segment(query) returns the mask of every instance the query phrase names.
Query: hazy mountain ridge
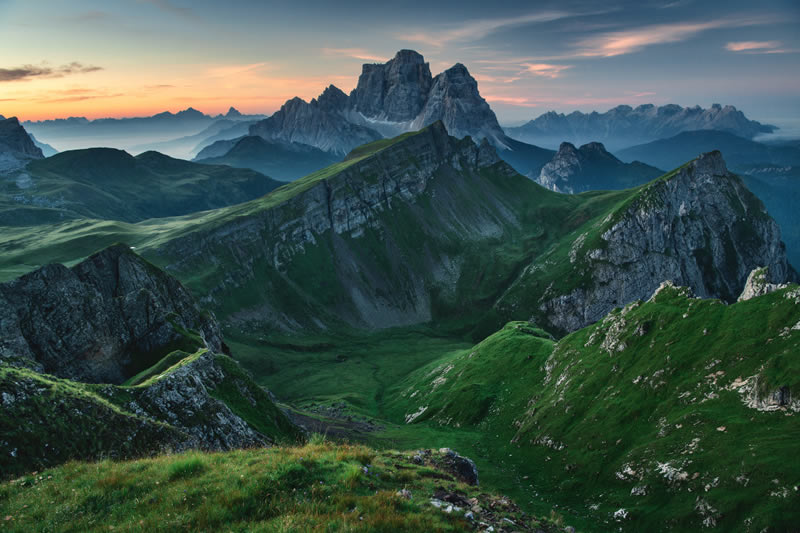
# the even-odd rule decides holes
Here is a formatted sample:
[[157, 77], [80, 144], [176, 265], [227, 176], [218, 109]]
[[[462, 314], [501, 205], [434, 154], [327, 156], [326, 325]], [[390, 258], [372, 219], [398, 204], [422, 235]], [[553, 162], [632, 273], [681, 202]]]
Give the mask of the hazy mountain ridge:
[[10, 179], [0, 183], [0, 223], [13, 226], [40, 224], [83, 217], [134, 222], [150, 218], [182, 215], [244, 202], [260, 196], [278, 187], [280, 183], [252, 170], [215, 165], [204, 165], [171, 158], [156, 152], [147, 152], [134, 157], [123, 151], [106, 148], [96, 148], [62, 152], [49, 158], [31, 162]]
[[593, 141], [602, 142], [613, 150], [661, 138], [670, 137], [685, 131], [700, 130], [712, 130], [723, 131], [750, 138], [762, 133], [772, 133], [777, 127], [747, 119], [743, 113], [732, 106], [715, 104], [705, 110], [699, 106], [683, 107], [673, 104], [657, 107], [651, 103], [635, 107], [621, 105], [603, 113], [593, 112], [588, 114], [576, 111], [567, 115], [550, 111], [519, 127], [506, 128], [506, 133], [513, 138], [539, 145], [554, 146], [561, 142], [567, 141], [577, 145]]
[[335, 163], [339, 159], [329, 153], [307, 145], [295, 142], [268, 141], [259, 136], [244, 136], [237, 139], [217, 141], [201, 150], [195, 159], [196, 162], [206, 164], [223, 164], [238, 168], [247, 168], [255, 170], [276, 179], [284, 181], [292, 181]]

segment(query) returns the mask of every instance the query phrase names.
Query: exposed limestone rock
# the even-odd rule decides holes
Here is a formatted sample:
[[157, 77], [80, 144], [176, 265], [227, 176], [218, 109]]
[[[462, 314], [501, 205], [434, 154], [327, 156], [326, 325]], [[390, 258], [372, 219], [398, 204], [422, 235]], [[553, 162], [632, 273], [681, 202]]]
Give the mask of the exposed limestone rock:
[[187, 290], [177, 281], [139, 257], [126, 246], [119, 244], [103, 250], [70, 269], [60, 264], [47, 265], [16, 280], [0, 285], [0, 362], [12, 362], [61, 377], [88, 382], [119, 383], [156, 362], [169, 352], [181, 348], [192, 351], [203, 345], [215, 352], [223, 352], [223, 345], [218, 324], [213, 316], [200, 310]]
[[754, 269], [748, 277], [743, 290], [737, 301], [742, 301], [747, 300], [785, 288], [789, 285], [787, 284], [777, 284], [768, 282], [768, 267]]

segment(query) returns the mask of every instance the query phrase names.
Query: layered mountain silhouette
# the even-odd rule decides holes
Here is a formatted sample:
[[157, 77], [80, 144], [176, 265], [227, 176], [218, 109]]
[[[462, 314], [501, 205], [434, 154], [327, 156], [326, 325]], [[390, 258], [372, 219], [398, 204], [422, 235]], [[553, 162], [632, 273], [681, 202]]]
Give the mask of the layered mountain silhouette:
[[578, 193], [590, 190], [611, 190], [635, 187], [656, 178], [664, 173], [662, 170], [640, 162], [624, 163], [608, 152], [601, 143], [593, 142], [577, 148], [570, 143], [564, 142], [560, 147], [556, 155], [542, 169], [539, 175], [535, 179], [539, 184], [553, 191], [568, 193]]
[[751, 120], [733, 106], [716, 104], [706, 109], [697, 106], [683, 107], [673, 104], [657, 107], [651, 103], [634, 108], [627, 105], [620, 105], [604, 113], [575, 111], [567, 115], [550, 111], [519, 127], [505, 128], [509, 136], [527, 142], [547, 146], [557, 146], [564, 141], [581, 144], [593, 141], [602, 142], [613, 150], [662, 138], [670, 137], [685, 131], [700, 130], [713, 130], [726, 132], [748, 138], [761, 134], [773, 132], [778, 128]]

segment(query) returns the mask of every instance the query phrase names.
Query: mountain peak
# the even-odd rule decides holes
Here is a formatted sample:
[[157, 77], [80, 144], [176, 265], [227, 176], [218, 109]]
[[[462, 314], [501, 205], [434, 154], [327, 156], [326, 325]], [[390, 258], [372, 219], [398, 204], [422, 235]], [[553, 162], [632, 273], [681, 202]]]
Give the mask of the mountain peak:
[[225, 116], [231, 118], [237, 117], [241, 117], [243, 115], [237, 109], [232, 106], [231, 106], [227, 112]]
[[690, 168], [696, 173], [712, 175], [716, 176], [729, 174], [726, 163], [720, 151], [715, 150], [713, 151], [702, 154], [690, 163]]
[[[25, 129], [20, 123], [17, 117], [11, 117], [6, 119], [0, 120], [0, 153], [12, 157], [3, 166], [7, 166], [9, 161], [35, 159], [40, 159], [44, 157], [41, 149], [37, 147]], [[15, 167], [19, 164], [14, 163], [10, 166]]]
[[414, 50], [406, 49], [401, 49], [396, 53], [394, 57], [391, 61], [399, 63], [410, 64], [424, 64], [425, 62], [423, 56]]

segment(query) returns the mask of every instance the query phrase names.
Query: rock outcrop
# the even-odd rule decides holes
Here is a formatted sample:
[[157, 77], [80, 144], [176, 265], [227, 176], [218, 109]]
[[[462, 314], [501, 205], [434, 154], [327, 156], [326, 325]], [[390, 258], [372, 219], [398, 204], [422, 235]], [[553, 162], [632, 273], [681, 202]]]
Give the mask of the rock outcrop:
[[769, 269], [765, 267], [756, 269], [751, 272], [747, 279], [744, 288], [736, 301], [744, 301], [788, 287], [788, 284], [782, 283], [771, 283], [768, 281], [769, 275]]
[[559, 288], [550, 287], [540, 296], [540, 316], [559, 331], [570, 332], [597, 321], [612, 309], [638, 299], [647, 299], [663, 280], [671, 280], [674, 284], [689, 287], [699, 298], [718, 297], [732, 303], [742, 291], [752, 270], [760, 265], [767, 265], [769, 282], [794, 281], [796, 274], [787, 261], [778, 226], [761, 204], [743, 185], [739, 178], [729, 172], [719, 152], [710, 152], [701, 156], [665, 178], [658, 180], [642, 191], [629, 203], [608, 217], [596, 230], [599, 237], [593, 241], [588, 234], [580, 235], [573, 245], [569, 259], [576, 270], [585, 274], [585, 281], [567, 293], [558, 294]]
[[119, 244], [103, 250], [71, 268], [58, 264], [47, 265], [16, 280], [0, 285], [0, 362], [17, 364], [64, 378], [87, 382], [119, 383], [155, 363], [168, 353], [177, 349], [192, 351], [202, 346], [220, 354], [225, 350], [218, 325], [213, 316], [199, 308], [188, 291], [176, 280], [139, 257], [126, 246]]
[[577, 148], [571, 143], [563, 142], [551, 161], [543, 167], [535, 181], [546, 188], [558, 192], [573, 194], [591, 190], [609, 190], [635, 187], [664, 174], [662, 170], [637, 162], [625, 164], [606, 150], [603, 144], [595, 142], [589, 143]]

